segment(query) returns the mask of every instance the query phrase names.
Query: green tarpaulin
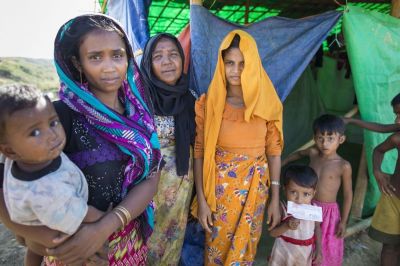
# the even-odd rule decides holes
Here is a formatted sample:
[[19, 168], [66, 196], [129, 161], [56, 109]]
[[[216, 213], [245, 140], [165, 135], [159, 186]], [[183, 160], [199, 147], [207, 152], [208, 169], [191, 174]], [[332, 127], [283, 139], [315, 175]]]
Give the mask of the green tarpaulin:
[[317, 83], [313, 76], [312, 69], [308, 66], [299, 79], [291, 92], [288, 96], [283, 104], [284, 106], [283, 118], [284, 124], [283, 123], [284, 141], [284, 150], [282, 156], [284, 158], [307, 142], [312, 139], [313, 135], [312, 128], [312, 124], [314, 119], [325, 112], [319, 93], [319, 91]]
[[[345, 12], [343, 20], [343, 29], [348, 53], [352, 70], [354, 83], [360, 111], [363, 120], [372, 121], [383, 123], [393, 123], [395, 117], [390, 102], [393, 97], [400, 92], [400, 20], [391, 16], [372, 11], [368, 11], [354, 6], [349, 6], [347, 12]], [[364, 134], [367, 156], [368, 168], [370, 177], [369, 184], [364, 206], [363, 215], [371, 215], [380, 196], [380, 193], [373, 175], [372, 166], [372, 156], [373, 148], [387, 138], [388, 134], [373, 133], [365, 130]], [[389, 173], [393, 173], [394, 168], [397, 157], [397, 153], [393, 150], [385, 155], [382, 170]]]

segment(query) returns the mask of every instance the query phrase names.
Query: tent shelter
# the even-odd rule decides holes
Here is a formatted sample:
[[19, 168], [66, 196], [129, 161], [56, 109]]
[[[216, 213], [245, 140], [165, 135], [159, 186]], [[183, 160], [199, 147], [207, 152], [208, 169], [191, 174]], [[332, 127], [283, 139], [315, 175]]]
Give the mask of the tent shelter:
[[[283, 157], [300, 147], [312, 137], [311, 126], [312, 120], [321, 113], [328, 112], [344, 115], [351, 109], [358, 98], [364, 98], [360, 87], [355, 90], [346, 48], [347, 40], [343, 40], [342, 32], [342, 19], [340, 19], [330, 34], [329, 40], [324, 43], [324, 53], [321, 48], [319, 53], [305, 70], [284, 102], [284, 130], [286, 146]], [[344, 11], [346, 2], [333, 0], [246, 0], [242, 1], [234, 0], [205, 0], [202, 4], [211, 13], [224, 20], [241, 25], [246, 25], [262, 21], [267, 18], [277, 16], [292, 18], [301, 18], [322, 13], [331, 10]], [[342, 156], [352, 162], [354, 179], [354, 197], [352, 209], [352, 227], [348, 228], [348, 235], [368, 226], [370, 222], [369, 218], [380, 195], [370, 169], [369, 175], [366, 167], [371, 159], [370, 154], [372, 147], [368, 142], [365, 149], [363, 145], [363, 135], [360, 129], [350, 127], [347, 133], [348, 137], [348, 143], [342, 150]], [[187, 0], [153, 0], [148, 10], [141, 10], [148, 18], [148, 35], [153, 35], [159, 32], [167, 32], [177, 35], [189, 24], [190, 6]], [[400, 1], [370, 0], [372, 1], [351, 1], [349, 5], [386, 14], [390, 13], [394, 16], [400, 17]], [[362, 113], [366, 110], [365, 106], [360, 115], [365, 119], [378, 119], [381, 117]], [[389, 123], [392, 115], [388, 114], [384, 120], [374, 120]], [[107, 7], [107, 0], [99, 0], [105, 11]], [[389, 105], [386, 98], [378, 104]], [[351, 56], [353, 69], [356, 56]], [[360, 78], [353, 77], [359, 83], [355, 84], [360, 86]], [[383, 50], [388, 43], [383, 42], [381, 45]], [[347, 32], [346, 38], [356, 33]], [[132, 2], [147, 2], [137, 0]], [[400, 71], [400, 65], [395, 65]], [[367, 139], [371, 137], [366, 133]], [[372, 143], [376, 143], [376, 138]]]

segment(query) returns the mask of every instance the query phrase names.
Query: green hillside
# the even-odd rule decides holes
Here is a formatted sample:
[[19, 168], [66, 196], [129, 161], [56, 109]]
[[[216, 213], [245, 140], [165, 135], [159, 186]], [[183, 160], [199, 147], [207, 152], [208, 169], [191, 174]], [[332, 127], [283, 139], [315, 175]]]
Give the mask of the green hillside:
[[17, 83], [32, 84], [44, 91], [54, 91], [58, 90], [59, 83], [57, 74], [52, 60], [42, 59], [18, 58], [9, 57], [3, 58], [0, 57], [0, 85], [4, 85], [8, 84]]

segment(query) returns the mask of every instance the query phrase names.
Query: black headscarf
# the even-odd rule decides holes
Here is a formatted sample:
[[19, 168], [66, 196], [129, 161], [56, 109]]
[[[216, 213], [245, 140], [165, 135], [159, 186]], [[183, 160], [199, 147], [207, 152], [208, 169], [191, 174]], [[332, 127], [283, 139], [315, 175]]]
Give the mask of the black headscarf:
[[[161, 116], [174, 116], [176, 156], [176, 166], [178, 176], [187, 175], [189, 168], [190, 145], [194, 143], [195, 130], [194, 113], [194, 105], [195, 99], [189, 90], [189, 86], [188, 77], [183, 73], [184, 57], [182, 46], [176, 37], [167, 33], [161, 33], [150, 38], [145, 47], [141, 63], [141, 69], [145, 85], [150, 97], [154, 114]], [[182, 75], [174, 86], [168, 85], [157, 78], [154, 74], [152, 68], [152, 54], [157, 44], [162, 39], [168, 39], [175, 43], [182, 59]]]

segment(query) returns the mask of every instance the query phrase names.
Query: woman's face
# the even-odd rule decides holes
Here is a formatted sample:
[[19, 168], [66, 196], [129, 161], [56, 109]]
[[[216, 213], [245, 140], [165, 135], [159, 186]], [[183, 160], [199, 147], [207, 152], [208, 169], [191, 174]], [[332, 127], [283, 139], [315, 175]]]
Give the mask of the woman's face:
[[126, 75], [128, 63], [126, 48], [124, 41], [119, 34], [115, 32], [99, 31], [94, 31], [89, 33], [84, 37], [79, 49], [80, 61], [80, 66], [89, 84], [89, 87], [92, 92], [96, 94], [96, 92], [105, 93], [115, 92], [119, 90]]
[[151, 56], [152, 64], [152, 69], [155, 76], [161, 81], [171, 86], [175, 85], [182, 74], [182, 59], [179, 52], [178, 48], [175, 43], [171, 40], [166, 38], [161, 38], [155, 46], [155, 47]]
[[244, 63], [244, 58], [242, 53], [239, 48], [230, 48], [225, 54], [223, 61], [224, 61], [225, 68], [225, 72], [227, 84], [228, 87], [237, 86], [241, 86], [241, 75], [243, 71], [245, 62]]

